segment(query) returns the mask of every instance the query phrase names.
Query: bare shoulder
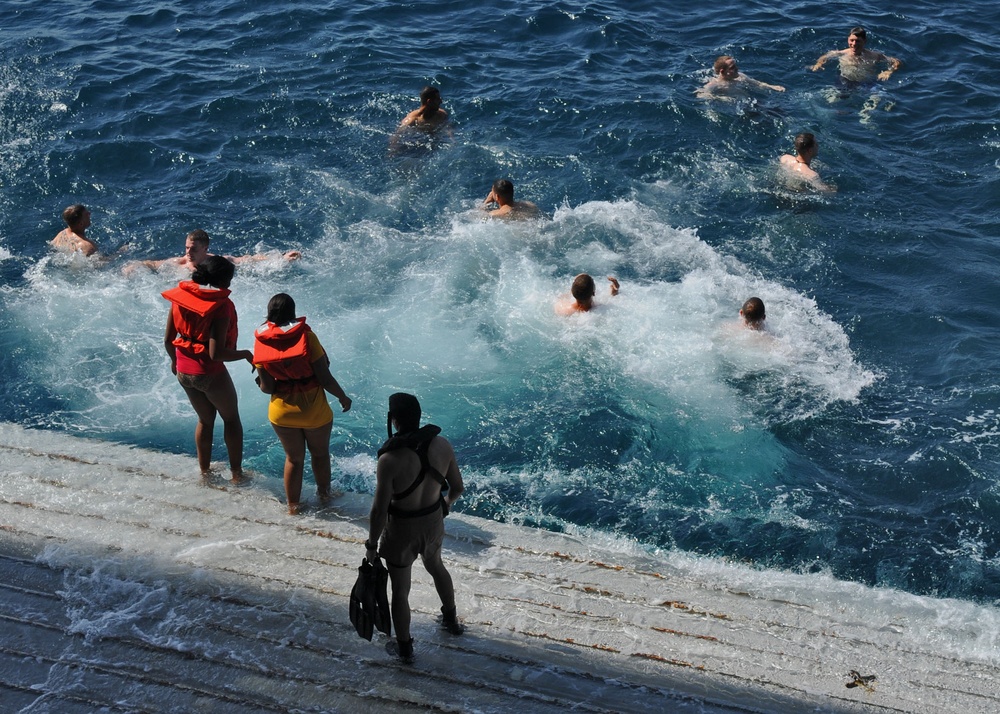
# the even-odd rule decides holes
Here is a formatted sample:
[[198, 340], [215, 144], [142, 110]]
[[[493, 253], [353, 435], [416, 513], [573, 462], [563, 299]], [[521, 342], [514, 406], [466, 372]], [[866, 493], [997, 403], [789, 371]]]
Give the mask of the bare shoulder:
[[422, 110], [419, 108], [408, 113], [403, 119], [400, 124], [401, 127], [409, 126], [415, 123], [420, 115]]

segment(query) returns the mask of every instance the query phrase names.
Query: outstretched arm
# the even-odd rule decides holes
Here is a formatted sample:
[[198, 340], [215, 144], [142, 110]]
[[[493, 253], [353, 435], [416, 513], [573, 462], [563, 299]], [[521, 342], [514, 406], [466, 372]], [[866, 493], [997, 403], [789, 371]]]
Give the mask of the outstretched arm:
[[878, 74], [878, 79], [881, 81], [886, 81], [895, 71], [901, 67], [901, 61], [896, 58], [883, 55], [881, 55], [881, 59], [887, 62], [889, 64], [889, 68]]
[[825, 64], [829, 60], [840, 55], [841, 50], [833, 50], [821, 56], [811, 68], [811, 71], [819, 71]]

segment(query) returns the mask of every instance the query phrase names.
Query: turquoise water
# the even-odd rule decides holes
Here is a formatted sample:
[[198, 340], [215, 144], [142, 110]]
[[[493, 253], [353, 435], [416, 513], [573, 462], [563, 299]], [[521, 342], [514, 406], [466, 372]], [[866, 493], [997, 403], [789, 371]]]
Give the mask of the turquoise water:
[[[680, 11], [649, 3], [348, 4], [207, 2], [194, 10], [181, 3], [55, 2], [0, 5], [0, 324], [7, 393], [0, 419], [176, 452], [191, 453], [194, 415], [168, 369], [161, 345], [166, 305], [158, 294], [179, 278], [169, 271], [122, 271], [130, 260], [179, 255], [188, 231], [204, 227], [218, 252], [271, 256], [240, 270], [233, 287], [245, 347], [273, 292], [291, 292], [334, 359], [333, 371], [355, 401], [353, 411], [336, 419], [332, 445], [342, 489], [371, 490], [374, 452], [383, 437], [386, 397], [395, 390], [413, 391], [455, 444], [469, 487], [461, 510], [531, 526], [626, 538], [644, 544], [988, 603], [1000, 602], [1000, 402], [996, 280], [1000, 159], [995, 5], [976, 1], [948, 7], [800, 3], [733, 3]], [[855, 23], [868, 27], [871, 46], [905, 63], [886, 84], [840, 97], [834, 69], [807, 71], [819, 54], [844, 44]], [[453, 142], [421, 157], [388, 158], [388, 138], [428, 82], [439, 87], [457, 128]], [[232, 366], [246, 429], [246, 466], [278, 479], [282, 454], [248, 369]], [[820, 139], [819, 171], [840, 190], [832, 197], [791, 193], [775, 178], [775, 161], [805, 129]], [[788, 90], [737, 103], [705, 103], [694, 96], [718, 54], [733, 54], [745, 73]], [[91, 236], [113, 260], [103, 265], [49, 256], [45, 242], [61, 228], [59, 212], [74, 201], [92, 208]], [[513, 226], [484, 222], [477, 207], [498, 177], [508, 177], [553, 220]], [[620, 277], [623, 293], [590, 315], [558, 319], [551, 306], [580, 271]], [[766, 300], [771, 337], [763, 339], [728, 327], [750, 294]], [[302, 249], [303, 260], [286, 265], [279, 252]]]

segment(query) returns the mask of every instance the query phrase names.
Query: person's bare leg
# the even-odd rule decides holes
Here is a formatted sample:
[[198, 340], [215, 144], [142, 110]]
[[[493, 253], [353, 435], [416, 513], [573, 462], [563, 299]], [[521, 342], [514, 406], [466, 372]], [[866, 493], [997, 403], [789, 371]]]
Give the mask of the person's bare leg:
[[271, 424], [286, 453], [283, 476], [289, 515], [297, 515], [299, 511], [306, 446], [305, 433], [303, 429], [283, 427]]
[[392, 589], [392, 594], [390, 606], [393, 623], [396, 631], [397, 642], [404, 643], [411, 642], [410, 628], [411, 616], [408, 601], [408, 597], [411, 585], [411, 566], [401, 567], [394, 566], [386, 562]]
[[227, 370], [216, 376], [210, 390], [204, 393], [224, 422], [224, 440], [226, 444], [229, 458], [231, 473], [231, 479], [234, 483], [238, 483], [243, 479], [242, 462], [244, 433], [238, 410], [238, 398], [233, 382]]
[[322, 503], [326, 504], [331, 497], [331, 460], [329, 448], [329, 443], [333, 425], [332, 421], [322, 427], [304, 430], [305, 441], [309, 451], [313, 473], [317, 488], [317, 493]]
[[436, 590], [442, 603], [441, 609], [443, 616], [442, 627], [455, 635], [461, 635], [464, 631], [464, 627], [458, 622], [453, 581], [441, 558], [441, 552], [439, 548], [435, 553], [429, 556], [423, 556], [423, 563], [428, 572], [432, 576]]
[[197, 458], [203, 479], [207, 478], [210, 474], [213, 441], [214, 423], [216, 415], [216, 409], [204, 393], [199, 390], [183, 387], [198, 417], [198, 422], [195, 429], [195, 442]]

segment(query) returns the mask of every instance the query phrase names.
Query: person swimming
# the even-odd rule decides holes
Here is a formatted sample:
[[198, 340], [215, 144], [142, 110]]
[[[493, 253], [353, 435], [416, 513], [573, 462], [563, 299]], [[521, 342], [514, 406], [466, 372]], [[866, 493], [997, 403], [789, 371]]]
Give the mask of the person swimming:
[[[581, 273], [574, 278], [569, 296], [564, 296], [555, 304], [555, 310], [558, 315], [568, 316], [578, 312], [588, 312], [598, 305], [594, 300], [596, 292], [596, 285], [594, 279], [589, 274]], [[612, 276], [607, 276], [610, 283], [610, 296], [617, 296], [620, 290], [619, 280]]]
[[786, 91], [783, 86], [770, 84], [756, 80], [740, 72], [736, 61], [732, 56], [724, 55], [718, 57], [713, 66], [716, 75], [709, 80], [695, 93], [701, 99], [724, 98], [733, 98], [747, 95], [747, 90], [767, 90], [781, 92]]
[[[829, 51], [821, 56], [811, 68], [813, 72], [821, 70], [828, 60], [838, 59], [841, 79], [851, 85], [861, 85], [874, 83], [874, 81], [886, 81], [902, 64], [900, 60], [866, 48], [867, 32], [863, 27], [854, 27], [848, 37], [848, 45], [846, 49]], [[879, 73], [878, 69], [883, 64], [889, 66]]]

